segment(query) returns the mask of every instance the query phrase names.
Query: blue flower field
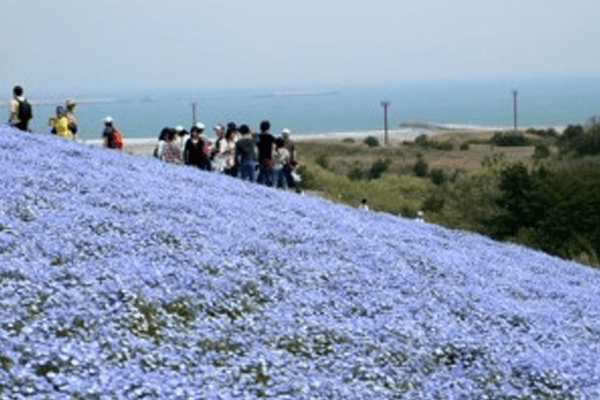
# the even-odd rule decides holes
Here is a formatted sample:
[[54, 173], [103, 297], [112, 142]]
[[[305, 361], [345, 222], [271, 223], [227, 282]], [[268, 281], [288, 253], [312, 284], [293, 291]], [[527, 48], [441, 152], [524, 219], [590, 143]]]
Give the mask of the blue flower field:
[[187, 167], [165, 164], [157, 160], [84, 145], [41, 134], [20, 132], [4, 127], [0, 131], [0, 399], [484, 399], [599, 399], [600, 391], [600, 271], [511, 244], [502, 244], [478, 235], [388, 215], [368, 212]]

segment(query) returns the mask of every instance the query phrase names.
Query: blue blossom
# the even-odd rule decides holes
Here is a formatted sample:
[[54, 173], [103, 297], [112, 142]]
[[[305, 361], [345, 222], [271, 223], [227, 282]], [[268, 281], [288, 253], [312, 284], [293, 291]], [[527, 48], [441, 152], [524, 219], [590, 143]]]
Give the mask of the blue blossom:
[[46, 135], [23, 133], [0, 127], [0, 163], [3, 169], [0, 215], [0, 398], [208, 398], [221, 399], [258, 397], [364, 399], [398, 397], [420, 399], [451, 398], [596, 398], [600, 390], [600, 368], [597, 362], [600, 351], [600, 278], [599, 271], [511, 244], [502, 244], [477, 235], [377, 213], [366, 213], [318, 199], [304, 197], [181, 166], [168, 166], [153, 159], [88, 147]]

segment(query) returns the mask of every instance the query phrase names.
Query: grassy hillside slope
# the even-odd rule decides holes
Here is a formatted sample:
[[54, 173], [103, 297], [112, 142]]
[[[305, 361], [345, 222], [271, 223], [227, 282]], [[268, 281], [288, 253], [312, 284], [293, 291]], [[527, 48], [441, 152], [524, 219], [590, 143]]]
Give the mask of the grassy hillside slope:
[[102, 149], [96, 149], [52, 137], [0, 129], [0, 399], [211, 399], [260, 398], [321, 399], [447, 399], [580, 399], [600, 397], [600, 271], [513, 245], [500, 244], [484, 237], [378, 213], [370, 213], [193, 169]]

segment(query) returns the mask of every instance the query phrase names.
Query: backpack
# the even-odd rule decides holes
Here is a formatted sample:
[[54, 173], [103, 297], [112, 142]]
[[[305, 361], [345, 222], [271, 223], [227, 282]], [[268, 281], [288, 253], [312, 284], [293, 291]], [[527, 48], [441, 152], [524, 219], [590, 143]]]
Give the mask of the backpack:
[[123, 140], [122, 136], [119, 131], [115, 128], [113, 127], [111, 131], [112, 139], [112, 147], [118, 149], [122, 149], [123, 145]]
[[25, 99], [22, 101], [18, 101], [19, 107], [18, 105], [17, 116], [18, 118], [21, 123], [25, 123], [29, 121], [29, 120], [33, 118], [33, 114], [31, 104]]

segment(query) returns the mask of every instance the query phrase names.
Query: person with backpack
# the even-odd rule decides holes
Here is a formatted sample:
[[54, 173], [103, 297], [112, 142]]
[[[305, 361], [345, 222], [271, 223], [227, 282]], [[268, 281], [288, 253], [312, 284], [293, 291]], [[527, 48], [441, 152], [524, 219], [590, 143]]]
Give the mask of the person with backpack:
[[121, 150], [123, 146], [123, 139], [121, 134], [117, 128], [113, 124], [113, 118], [109, 116], [104, 119], [105, 128], [103, 132], [102, 136], [104, 140], [104, 147], [108, 148]]
[[32, 106], [24, 96], [22, 87], [18, 85], [13, 88], [13, 98], [11, 101], [9, 108], [9, 124], [14, 127], [23, 131], [28, 131], [28, 123], [33, 117]]

